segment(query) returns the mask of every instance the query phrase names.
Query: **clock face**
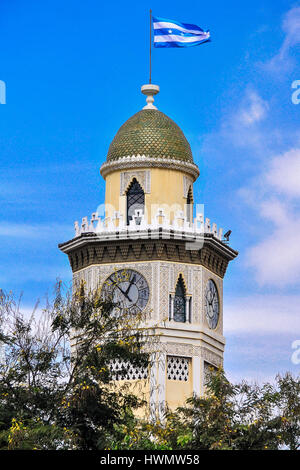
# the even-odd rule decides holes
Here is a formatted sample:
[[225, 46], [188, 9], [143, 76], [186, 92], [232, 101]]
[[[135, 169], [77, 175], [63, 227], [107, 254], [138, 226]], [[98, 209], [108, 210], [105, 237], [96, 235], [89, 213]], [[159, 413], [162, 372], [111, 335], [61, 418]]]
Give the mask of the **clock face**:
[[103, 296], [112, 300], [115, 305], [115, 310], [128, 312], [132, 314], [136, 314], [142, 312], [145, 308], [148, 302], [149, 296], [149, 287], [145, 278], [139, 273], [130, 269], [125, 269], [117, 271], [110, 275], [104, 283], [102, 290]]
[[219, 297], [217, 289], [215, 283], [210, 279], [207, 283], [205, 291], [205, 311], [206, 317], [208, 324], [211, 329], [215, 329], [217, 326], [219, 318]]

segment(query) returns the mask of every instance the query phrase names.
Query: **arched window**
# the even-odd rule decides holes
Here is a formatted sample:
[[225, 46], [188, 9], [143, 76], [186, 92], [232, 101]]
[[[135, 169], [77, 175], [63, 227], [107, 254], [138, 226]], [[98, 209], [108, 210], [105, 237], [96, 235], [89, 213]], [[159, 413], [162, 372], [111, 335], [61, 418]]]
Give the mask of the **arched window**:
[[185, 292], [185, 288], [182, 276], [180, 274], [176, 287], [174, 301], [174, 321], [181, 322], [185, 322], [186, 320], [186, 303]]
[[144, 192], [142, 188], [136, 179], [137, 178], [134, 178], [131, 183], [127, 192], [127, 224], [128, 226], [131, 219], [132, 221], [132, 218], [135, 212], [135, 210], [140, 209], [144, 212], [144, 208], [145, 200]]
[[193, 198], [191, 185], [188, 191], [187, 198], [187, 203], [186, 201], [187, 207], [186, 212], [187, 222], [192, 222], [193, 214]]

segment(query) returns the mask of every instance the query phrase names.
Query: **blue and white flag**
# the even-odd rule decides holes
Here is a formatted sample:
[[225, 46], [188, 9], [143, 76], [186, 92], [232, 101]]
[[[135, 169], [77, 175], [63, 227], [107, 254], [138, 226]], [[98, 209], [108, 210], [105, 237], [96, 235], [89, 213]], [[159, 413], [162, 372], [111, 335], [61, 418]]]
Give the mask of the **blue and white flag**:
[[181, 23], [177, 21], [156, 17], [153, 16], [154, 42], [154, 47], [185, 47], [199, 45], [210, 40], [210, 31], [204, 31], [198, 26], [190, 24]]

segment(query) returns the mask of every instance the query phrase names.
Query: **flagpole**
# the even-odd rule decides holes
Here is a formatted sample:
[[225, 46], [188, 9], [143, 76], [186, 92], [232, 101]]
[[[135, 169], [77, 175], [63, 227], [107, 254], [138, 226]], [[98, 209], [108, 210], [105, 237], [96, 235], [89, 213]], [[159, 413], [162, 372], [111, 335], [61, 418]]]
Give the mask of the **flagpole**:
[[151, 53], [152, 35], [152, 11], [150, 8], [150, 34], [149, 51], [149, 84], [151, 84]]

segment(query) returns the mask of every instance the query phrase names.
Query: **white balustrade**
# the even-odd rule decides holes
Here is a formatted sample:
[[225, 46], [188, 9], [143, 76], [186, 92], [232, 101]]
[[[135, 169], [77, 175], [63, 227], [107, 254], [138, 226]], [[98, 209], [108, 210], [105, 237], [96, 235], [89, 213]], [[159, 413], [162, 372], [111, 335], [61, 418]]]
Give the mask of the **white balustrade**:
[[198, 213], [191, 224], [182, 210], [177, 212], [171, 222], [164, 209], [159, 208], [149, 224], [146, 219], [144, 212], [140, 209], [136, 209], [128, 226], [125, 222], [126, 218], [121, 212], [115, 211], [111, 217], [100, 218], [97, 212], [93, 212], [89, 222], [87, 217], [82, 218], [81, 226], [77, 220], [74, 224], [75, 232], [75, 237], [79, 237], [83, 233], [89, 232], [97, 234], [102, 234], [120, 232], [126, 232], [145, 231], [149, 230], [154, 231], [161, 229], [179, 234], [193, 235], [202, 234], [211, 234], [217, 239], [222, 240], [223, 232], [222, 228], [218, 228], [215, 222], [211, 224], [210, 219], [204, 217], [203, 213]]

